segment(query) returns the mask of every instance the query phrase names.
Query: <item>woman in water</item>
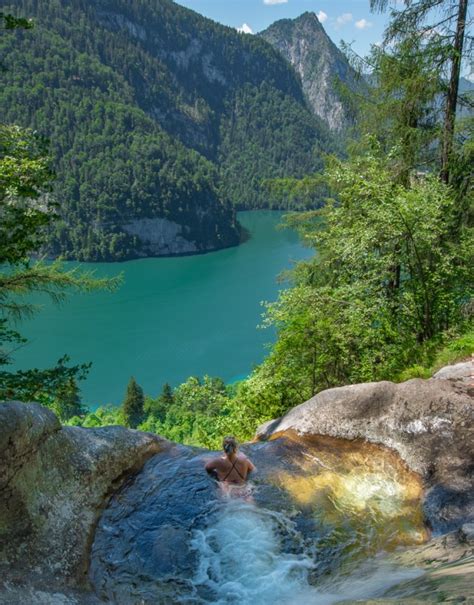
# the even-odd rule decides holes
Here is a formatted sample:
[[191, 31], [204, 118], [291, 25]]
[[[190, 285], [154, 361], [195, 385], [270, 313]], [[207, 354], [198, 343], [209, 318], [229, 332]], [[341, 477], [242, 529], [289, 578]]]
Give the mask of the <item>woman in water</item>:
[[214, 458], [206, 463], [205, 468], [207, 472], [215, 476], [219, 482], [227, 484], [240, 486], [244, 485], [250, 472], [255, 471], [255, 467], [249, 459], [243, 454], [238, 452], [238, 444], [234, 436], [226, 436], [223, 441], [224, 456]]

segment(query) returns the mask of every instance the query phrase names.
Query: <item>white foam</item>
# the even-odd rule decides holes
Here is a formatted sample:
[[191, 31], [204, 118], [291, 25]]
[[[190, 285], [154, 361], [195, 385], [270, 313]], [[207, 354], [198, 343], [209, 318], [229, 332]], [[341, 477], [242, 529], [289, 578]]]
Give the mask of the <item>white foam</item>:
[[215, 524], [203, 530], [196, 530], [191, 547], [198, 553], [199, 561], [198, 569], [192, 583], [200, 594], [204, 588], [215, 596], [201, 601], [214, 605], [240, 604], [244, 605], [329, 605], [344, 599], [359, 599], [379, 596], [393, 584], [419, 576], [420, 571], [395, 568], [382, 560], [371, 560], [358, 569], [356, 574], [343, 578], [332, 578], [330, 582], [316, 587], [310, 585], [308, 581], [309, 571], [315, 568], [316, 564], [308, 555], [284, 552], [281, 542], [282, 528], [288, 533], [296, 535], [293, 523], [281, 513], [257, 508], [251, 503], [234, 500], [224, 504]]

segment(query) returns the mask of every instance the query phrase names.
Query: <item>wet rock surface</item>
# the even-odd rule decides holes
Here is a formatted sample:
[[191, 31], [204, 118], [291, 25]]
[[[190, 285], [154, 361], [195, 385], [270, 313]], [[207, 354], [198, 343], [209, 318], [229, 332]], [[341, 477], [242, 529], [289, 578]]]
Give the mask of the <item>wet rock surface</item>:
[[469, 525], [464, 525], [461, 529], [435, 538], [420, 546], [410, 547], [396, 551], [389, 556], [389, 561], [405, 568], [414, 568], [424, 571], [414, 579], [398, 583], [389, 589], [381, 591], [377, 598], [339, 601], [340, 605], [409, 605], [420, 605], [428, 603], [462, 603], [466, 605], [472, 605], [474, 601], [474, 539], [471, 535]]
[[361, 439], [382, 444], [396, 451], [408, 465], [422, 476], [428, 489], [425, 499], [425, 513], [435, 532], [447, 532], [474, 518], [474, 482], [473, 478], [474, 458], [474, 413], [473, 398], [474, 390], [467, 378], [472, 370], [470, 364], [461, 364], [462, 367], [445, 368], [442, 373], [447, 379], [426, 380], [416, 379], [400, 384], [385, 382], [352, 385], [323, 391], [307, 402], [294, 408], [284, 417], [267, 423], [258, 429], [258, 437], [263, 440], [292, 429], [301, 435], [326, 435], [348, 439]]
[[[255, 558], [255, 567], [268, 557], [276, 557], [275, 568], [305, 564], [304, 576], [311, 582], [335, 570], [349, 570], [362, 559], [384, 548], [423, 542], [426, 538], [421, 509], [421, 485], [416, 475], [408, 471], [393, 454], [366, 443], [346, 443], [326, 438], [302, 440], [293, 435], [265, 443], [250, 444], [243, 448], [258, 468], [249, 488], [232, 488], [230, 494], [223, 493], [221, 486], [203, 471], [208, 452], [178, 446], [149, 460], [142, 472], [125, 485], [112, 500], [100, 520], [91, 552], [90, 580], [99, 597], [118, 604], [187, 602], [192, 603], [218, 602], [222, 586], [229, 585], [230, 595], [226, 603], [248, 602], [245, 590], [225, 567], [228, 558], [237, 569], [246, 557]], [[252, 571], [244, 570], [247, 575], [252, 583]], [[363, 488], [370, 482], [372, 489], [368, 492]], [[362, 486], [358, 493], [355, 484]], [[279, 558], [285, 552], [283, 563]], [[242, 539], [246, 550], [242, 552]]]
[[76, 427], [62, 427], [53, 413], [37, 404], [12, 403], [0, 404], [0, 565], [1, 577], [27, 578], [28, 573], [42, 574], [53, 580], [70, 578], [77, 582], [86, 577], [88, 552], [96, 522], [111, 493], [120, 486], [126, 476], [140, 469], [148, 457], [170, 447], [168, 442], [156, 436], [116, 427], [96, 429], [84, 429]]

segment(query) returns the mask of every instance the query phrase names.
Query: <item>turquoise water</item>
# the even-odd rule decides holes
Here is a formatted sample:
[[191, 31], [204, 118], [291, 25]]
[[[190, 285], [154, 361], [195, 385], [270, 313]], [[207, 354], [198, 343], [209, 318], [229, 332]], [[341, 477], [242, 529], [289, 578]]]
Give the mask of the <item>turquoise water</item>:
[[73, 363], [94, 362], [89, 376], [81, 385], [84, 402], [92, 406], [121, 402], [130, 376], [134, 376], [147, 394], [157, 395], [164, 381], [176, 385], [192, 375], [219, 376], [229, 382], [246, 376], [265, 356], [265, 343], [271, 342], [275, 336], [269, 331], [257, 329], [263, 311], [261, 301], [273, 301], [284, 284], [276, 282], [278, 275], [294, 261], [310, 256], [310, 252], [299, 243], [296, 232], [276, 229], [283, 213], [269, 211], [239, 212], [239, 219], [251, 235], [249, 240], [237, 247], [203, 255], [174, 258], [145, 259], [118, 264], [85, 264], [101, 276], [113, 276], [123, 271], [125, 282], [117, 292], [73, 295], [60, 307], [47, 303], [38, 315], [19, 326], [22, 333], [30, 339], [30, 343], [16, 353], [16, 368], [50, 367], [65, 353], [69, 354]]

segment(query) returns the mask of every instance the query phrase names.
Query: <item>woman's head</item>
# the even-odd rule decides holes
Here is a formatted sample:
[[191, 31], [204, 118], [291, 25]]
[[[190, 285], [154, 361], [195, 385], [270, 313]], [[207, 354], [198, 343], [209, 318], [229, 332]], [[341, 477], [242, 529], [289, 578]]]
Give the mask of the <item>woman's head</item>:
[[223, 447], [224, 451], [227, 455], [231, 455], [232, 453], [236, 453], [238, 446], [237, 440], [232, 436], [226, 436], [223, 441]]

